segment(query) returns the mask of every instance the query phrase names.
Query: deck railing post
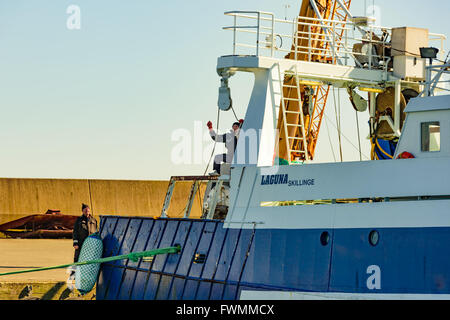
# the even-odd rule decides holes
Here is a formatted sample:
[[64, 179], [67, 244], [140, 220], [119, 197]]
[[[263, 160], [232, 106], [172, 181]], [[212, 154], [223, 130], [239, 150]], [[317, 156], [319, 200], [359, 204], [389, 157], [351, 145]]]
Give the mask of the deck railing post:
[[256, 56], [260, 55], [259, 54], [259, 47], [260, 31], [260, 21], [261, 15], [259, 11], [257, 14], [257, 33], [256, 50]]

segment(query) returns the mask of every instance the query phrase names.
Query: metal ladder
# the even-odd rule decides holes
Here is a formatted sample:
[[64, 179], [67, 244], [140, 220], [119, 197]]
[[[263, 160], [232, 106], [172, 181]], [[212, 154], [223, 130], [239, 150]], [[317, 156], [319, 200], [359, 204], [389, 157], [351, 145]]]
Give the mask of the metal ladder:
[[[281, 106], [282, 113], [283, 117], [283, 123], [284, 131], [286, 139], [286, 146], [288, 153], [288, 161], [290, 165], [292, 162], [292, 153], [304, 154], [306, 160], [309, 160], [309, 157], [307, 149], [307, 141], [305, 133], [304, 118], [303, 113], [301, 109], [302, 103], [300, 88], [300, 79], [298, 74], [296, 65], [285, 71], [285, 75], [289, 75], [295, 77], [295, 81], [296, 85], [289, 85], [284, 83], [284, 76], [282, 79], [282, 75], [279, 64], [277, 64], [278, 72], [278, 80], [280, 84]], [[284, 88], [295, 88], [297, 91], [297, 98], [290, 98], [284, 96]], [[301, 132], [301, 137], [291, 136], [288, 135], [288, 127], [297, 127]], [[299, 114], [299, 123], [287, 123], [287, 114]], [[298, 102], [298, 110], [286, 110], [286, 105], [290, 101], [294, 101]], [[290, 140], [297, 140], [301, 142], [296, 145], [301, 146], [304, 148], [298, 149], [292, 149], [290, 146]]]

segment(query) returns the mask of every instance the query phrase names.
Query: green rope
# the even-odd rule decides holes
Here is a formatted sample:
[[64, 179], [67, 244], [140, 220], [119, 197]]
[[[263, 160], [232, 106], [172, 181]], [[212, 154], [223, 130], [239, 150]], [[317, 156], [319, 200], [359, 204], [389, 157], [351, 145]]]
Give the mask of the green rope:
[[114, 256], [93, 260], [79, 262], [75, 263], [56, 266], [39, 268], [4, 273], [0, 273], [0, 276], [32, 272], [42, 271], [55, 269], [66, 268], [72, 266], [88, 265], [89, 264], [104, 263], [119, 260], [128, 259], [136, 263], [140, 258], [162, 254], [178, 253], [181, 249], [180, 245], [174, 247], [170, 247], [140, 252], [135, 252], [123, 255]]

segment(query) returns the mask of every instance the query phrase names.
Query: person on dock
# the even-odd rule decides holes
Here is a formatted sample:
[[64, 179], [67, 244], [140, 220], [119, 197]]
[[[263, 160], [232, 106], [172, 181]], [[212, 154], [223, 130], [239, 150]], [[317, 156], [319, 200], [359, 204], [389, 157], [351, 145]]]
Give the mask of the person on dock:
[[214, 171], [213, 174], [220, 174], [220, 168], [222, 162], [227, 163], [231, 163], [237, 144], [237, 140], [239, 136], [239, 132], [244, 120], [240, 119], [238, 122], [234, 122], [230, 131], [230, 132], [224, 134], [218, 135], [213, 128], [212, 122], [210, 120], [207, 124], [211, 138], [217, 142], [225, 143], [225, 147], [227, 148], [227, 153], [221, 154], [216, 155], [214, 159], [213, 168]]
[[83, 203], [82, 206], [82, 216], [78, 217], [74, 225], [73, 234], [73, 246], [75, 250], [74, 259], [74, 263], [78, 262], [78, 260], [83, 242], [88, 236], [96, 232], [98, 228], [97, 220], [93, 216], [89, 206]]

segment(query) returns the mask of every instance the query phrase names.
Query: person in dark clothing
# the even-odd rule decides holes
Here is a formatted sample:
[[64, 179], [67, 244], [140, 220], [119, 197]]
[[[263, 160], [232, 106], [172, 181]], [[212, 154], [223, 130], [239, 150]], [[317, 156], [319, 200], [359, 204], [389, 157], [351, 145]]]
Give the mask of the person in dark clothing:
[[73, 246], [75, 250], [74, 258], [74, 262], [78, 262], [78, 260], [82, 245], [85, 239], [91, 234], [97, 232], [98, 224], [97, 226], [97, 221], [93, 216], [88, 205], [82, 203], [82, 214], [76, 221], [74, 225], [73, 234]]

